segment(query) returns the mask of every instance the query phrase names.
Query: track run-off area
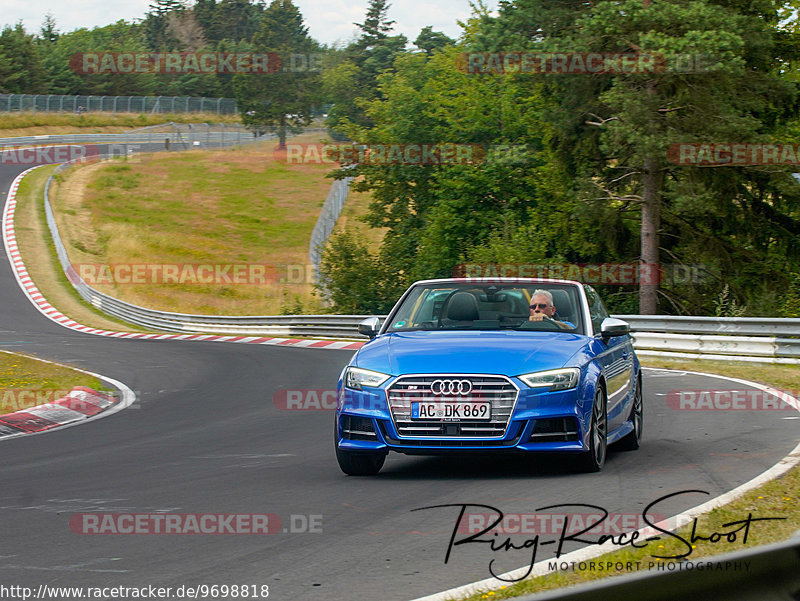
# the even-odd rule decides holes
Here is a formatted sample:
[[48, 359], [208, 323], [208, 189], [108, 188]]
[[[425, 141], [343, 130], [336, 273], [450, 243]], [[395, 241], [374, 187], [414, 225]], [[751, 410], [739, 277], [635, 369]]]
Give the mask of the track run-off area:
[[[21, 290], [4, 249], [0, 257], [0, 348], [73, 365], [120, 381], [136, 392], [136, 401], [123, 411], [79, 426], [1, 441], [0, 494], [3, 528], [0, 538], [0, 576], [4, 584], [26, 586], [155, 586], [242, 585], [269, 586], [270, 598], [300, 600], [376, 599], [406, 601], [490, 577], [489, 564], [497, 575], [529, 563], [529, 550], [494, 553], [483, 544], [454, 547], [444, 562], [460, 504], [486, 505], [510, 514], [529, 514], [550, 505], [587, 503], [624, 516], [637, 516], [655, 500], [683, 491], [702, 491], [667, 497], [651, 511], [668, 518], [750, 482], [782, 460], [798, 443], [796, 413], [789, 411], [683, 411], [666, 401], [679, 390], [742, 390], [746, 385], [719, 377], [645, 369], [645, 427], [642, 448], [635, 452], [612, 452], [602, 473], [576, 474], [562, 458], [506, 456], [457, 458], [390, 455], [379, 477], [348, 478], [339, 471], [333, 452], [331, 410], [287, 410], [286, 391], [330, 391], [354, 350], [166, 339], [126, 339], [71, 330], [45, 317]], [[269, 521], [265, 532], [247, 533], [243, 521], [226, 521], [234, 533], [97, 533], [83, 514], [119, 514], [248, 516], [250, 530]], [[4, 202], [13, 180], [29, 166], [1, 164], [0, 199]], [[540, 548], [538, 559], [553, 559], [553, 546]], [[566, 542], [564, 552], [581, 548], [579, 543]], [[452, 507], [416, 511], [436, 504]]]

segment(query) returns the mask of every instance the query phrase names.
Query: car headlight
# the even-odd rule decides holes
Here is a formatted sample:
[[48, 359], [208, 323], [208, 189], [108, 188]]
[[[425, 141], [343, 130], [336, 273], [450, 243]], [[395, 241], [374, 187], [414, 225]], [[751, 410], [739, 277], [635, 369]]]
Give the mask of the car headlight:
[[518, 376], [528, 387], [539, 388], [547, 387], [552, 391], [565, 390], [573, 388], [577, 386], [579, 380], [580, 372], [579, 368], [565, 368], [560, 369], [536, 372]]
[[362, 386], [375, 387], [379, 386], [390, 377], [389, 375], [369, 370], [353, 367], [348, 367], [345, 372], [344, 381], [346, 387], [355, 390], [362, 390]]

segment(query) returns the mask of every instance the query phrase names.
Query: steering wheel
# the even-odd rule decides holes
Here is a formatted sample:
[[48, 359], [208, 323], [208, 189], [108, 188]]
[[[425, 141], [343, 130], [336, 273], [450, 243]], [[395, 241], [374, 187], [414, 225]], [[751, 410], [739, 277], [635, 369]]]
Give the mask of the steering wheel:
[[[552, 330], [553, 331], [562, 329], [551, 317], [546, 317], [540, 321], [527, 321], [531, 324], [544, 325], [546, 326], [542, 329], [548, 331]], [[540, 328], [536, 327], [537, 328], [529, 328], [538, 330]]]

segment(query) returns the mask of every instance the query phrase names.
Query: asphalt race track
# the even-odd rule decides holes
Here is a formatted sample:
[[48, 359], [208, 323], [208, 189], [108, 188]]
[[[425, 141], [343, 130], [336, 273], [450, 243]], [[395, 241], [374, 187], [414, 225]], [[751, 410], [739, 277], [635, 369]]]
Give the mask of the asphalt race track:
[[[330, 389], [353, 352], [202, 342], [120, 340], [72, 332], [44, 318], [18, 289], [4, 252], [0, 261], [0, 347], [72, 364], [120, 380], [137, 392], [138, 400], [131, 408], [85, 425], [1, 442], [0, 481], [0, 579], [4, 585], [106, 586], [269, 585], [270, 598], [302, 601], [352, 599], [407, 600], [488, 577], [488, 563], [494, 558], [497, 573], [527, 565], [530, 552], [491, 553], [485, 544], [456, 547], [447, 565], [443, 559], [459, 509], [411, 510], [437, 504], [476, 503], [525, 514], [552, 503], [592, 503], [614, 513], [639, 514], [651, 501], [688, 488], [709, 491], [676, 496], [653, 510], [668, 516], [700, 504], [755, 477], [786, 455], [797, 443], [797, 422], [790, 411], [680, 411], [667, 407], [665, 394], [674, 389], [728, 389], [742, 386], [720, 379], [649, 370], [645, 379], [645, 439], [639, 452], [611, 453], [603, 473], [588, 475], [570, 472], [565, 461], [552, 458], [498, 457], [461, 459], [391, 455], [378, 478], [349, 478], [340, 473], [332, 449], [332, 411], [281, 411], [272, 400], [278, 390]], [[213, 513], [278, 514], [282, 530], [272, 535], [86, 535], [73, 532], [68, 524], [74, 513]], [[14, 176], [29, 166], [0, 165], [0, 196], [4, 197]], [[321, 516], [321, 532], [300, 532], [309, 516]], [[541, 550], [539, 560], [552, 557], [551, 550]]]

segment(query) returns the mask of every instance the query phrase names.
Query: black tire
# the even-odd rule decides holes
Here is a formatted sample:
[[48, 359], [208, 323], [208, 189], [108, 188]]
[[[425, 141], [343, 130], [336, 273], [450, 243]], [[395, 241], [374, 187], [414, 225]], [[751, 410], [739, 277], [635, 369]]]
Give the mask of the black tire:
[[629, 417], [635, 429], [617, 443], [616, 448], [623, 451], [630, 451], [639, 449], [640, 447], [643, 428], [643, 395], [641, 378], [636, 381], [636, 387], [633, 404]]
[[591, 473], [600, 471], [604, 465], [607, 453], [607, 419], [605, 391], [599, 386], [598, 386], [593, 405], [589, 433], [589, 450], [579, 455], [577, 465], [581, 471]]
[[346, 474], [352, 476], [372, 476], [378, 474], [384, 464], [386, 457], [386, 453], [360, 452], [356, 452], [341, 450], [338, 445], [338, 427], [335, 419], [334, 426], [334, 443], [337, 461], [341, 470]]

